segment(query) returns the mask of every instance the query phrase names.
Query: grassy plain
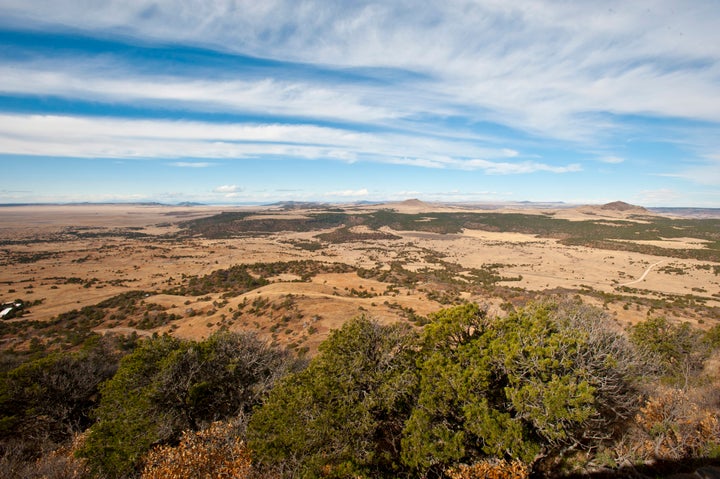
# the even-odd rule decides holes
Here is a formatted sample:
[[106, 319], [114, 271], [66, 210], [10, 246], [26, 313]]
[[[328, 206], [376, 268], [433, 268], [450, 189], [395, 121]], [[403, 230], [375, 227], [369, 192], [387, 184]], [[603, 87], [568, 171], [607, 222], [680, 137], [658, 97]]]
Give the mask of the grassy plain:
[[486, 304], [493, 308], [507, 308], [545, 294], [580, 295], [584, 300], [607, 308], [624, 327], [657, 314], [710, 328], [720, 319], [720, 219], [670, 218], [623, 205], [606, 207], [482, 209], [457, 205], [434, 205], [412, 201], [381, 205], [305, 205], [246, 208], [233, 207], [136, 205], [55, 205], [7, 206], [0, 208], [0, 301], [20, 299], [28, 304], [25, 316], [0, 322], [1, 348], [30, 349], [34, 337], [48, 346], [71, 347], [90, 331], [146, 334], [169, 332], [179, 337], [201, 339], [218, 329], [258, 331], [270, 341], [313, 352], [328, 333], [356, 315], [364, 314], [385, 323], [401, 320], [422, 324], [426, 315], [450, 304], [468, 300]]

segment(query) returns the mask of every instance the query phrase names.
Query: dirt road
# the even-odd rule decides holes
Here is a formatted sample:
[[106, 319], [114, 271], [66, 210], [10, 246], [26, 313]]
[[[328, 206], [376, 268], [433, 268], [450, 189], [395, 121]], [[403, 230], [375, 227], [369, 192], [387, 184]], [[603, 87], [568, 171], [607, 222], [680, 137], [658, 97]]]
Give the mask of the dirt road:
[[656, 266], [664, 262], [666, 260], [661, 260], [657, 262], [650, 265], [644, 272], [641, 276], [641, 277], [633, 281], [621, 284], [618, 286], [629, 286], [643, 281], [651, 270]]

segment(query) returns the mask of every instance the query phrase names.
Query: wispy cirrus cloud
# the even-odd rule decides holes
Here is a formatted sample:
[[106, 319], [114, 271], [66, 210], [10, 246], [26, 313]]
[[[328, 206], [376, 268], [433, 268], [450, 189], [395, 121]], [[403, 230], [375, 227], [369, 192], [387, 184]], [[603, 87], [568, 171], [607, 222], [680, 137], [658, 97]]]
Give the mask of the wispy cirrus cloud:
[[507, 162], [499, 162], [476, 159], [465, 162], [462, 166], [463, 169], [480, 169], [489, 174], [501, 175], [512, 174], [525, 174], [539, 172], [562, 173], [578, 172], [582, 170], [581, 164], [574, 163], [566, 166], [553, 166], [546, 164], [533, 161], [524, 161], [515, 163]]
[[[402, 102], [393, 99], [392, 90], [349, 89], [346, 84], [321, 84], [300, 80], [291, 81], [280, 78], [242, 79], [214, 79], [132, 72], [133, 66], [120, 59], [110, 64], [105, 58], [101, 61], [82, 61], [74, 62], [47, 60], [24, 63], [0, 65], [0, 75], [5, 79], [0, 86], [0, 92], [11, 94], [38, 95], [51, 95], [87, 101], [130, 102], [142, 102], [214, 112], [256, 113], [313, 118], [319, 120], [351, 121], [355, 122], [388, 121], [394, 118], [415, 113], [415, 108], [405, 109]], [[395, 108], [388, 107], [386, 103], [395, 103]], [[385, 103], [380, 99], [387, 95]]]
[[653, 190], [646, 190], [640, 191], [636, 200], [642, 204], [672, 204], [683, 200], [683, 195], [679, 192], [672, 189], [664, 188], [663, 189]]
[[720, 161], [710, 161], [683, 167], [678, 171], [674, 173], [663, 173], [658, 176], [662, 176], [685, 179], [701, 185], [716, 186], [720, 187]]
[[[680, 9], [670, 0], [633, 4], [616, 0], [601, 4], [523, 0], [510, 3], [490, 1], [426, 2], [421, 10], [407, 1], [346, 3], [330, 6], [319, 0], [303, 2], [301, 9], [295, 1], [240, 2], [227, 0], [208, 4], [199, 0], [180, 3], [170, 1], [104, 2], [101, 9], [75, 3], [44, 1], [29, 3], [17, 1], [5, 2], [5, 23], [32, 22], [103, 32], [122, 31], [124, 35], [144, 41], [169, 41], [204, 46], [281, 61], [364, 69], [382, 77], [385, 85], [366, 96], [367, 86], [338, 90], [315, 84], [285, 84], [278, 79], [252, 85], [242, 81], [173, 79], [158, 84], [153, 78], [132, 79], [94, 78], [83, 86], [83, 76], [68, 71], [32, 81], [47, 90], [86, 90], [95, 95], [135, 95], [146, 98], [214, 102], [226, 96], [229, 107], [252, 107], [254, 97], [265, 107], [301, 111], [323, 110], [332, 115], [346, 112], [345, 118], [380, 119], [414, 111], [412, 97], [419, 111], [443, 112], [459, 110], [459, 105], [472, 109], [473, 115], [537, 134], [558, 138], [586, 140], [615, 125], [588, 113], [644, 114], [720, 121], [720, 55], [714, 45], [720, 43], [715, 2], [699, 0]], [[426, 81], [412, 84], [413, 96], [401, 94], [410, 86], [378, 68], [422, 74]], [[204, 22], [197, 22], [199, 11]]]
[[[6, 154], [101, 158], [126, 158], [149, 159], [189, 158], [239, 159], [265, 157], [288, 157], [304, 159], [327, 159], [346, 162], [359, 160], [433, 168], [480, 170], [493, 174], [519, 174], [540, 171], [559, 173], [579, 171], [579, 165], [551, 165], [533, 161], [497, 162], [477, 157], [512, 159], [518, 158], [518, 152], [507, 148], [479, 146], [472, 142], [451, 139], [425, 138], [386, 132], [364, 133], [332, 127], [283, 124], [224, 124], [201, 122], [74, 117], [50, 115], [0, 115], [0, 137], [5, 138], [0, 150]], [[173, 161], [170, 166], [189, 168], [209, 168], [216, 163], [201, 161]]]
[[437, 157], [435, 158], [399, 158], [392, 161], [393, 163], [431, 168], [446, 168], [472, 171], [473, 170], [482, 170], [488, 174], [495, 175], [526, 174], [539, 172], [562, 173], [568, 173], [582, 171], [581, 165], [576, 163], [560, 166], [555, 166], [534, 161], [521, 161], [517, 162], [499, 161], [493, 161], [482, 159], [473, 159], [459, 160], [447, 157]]

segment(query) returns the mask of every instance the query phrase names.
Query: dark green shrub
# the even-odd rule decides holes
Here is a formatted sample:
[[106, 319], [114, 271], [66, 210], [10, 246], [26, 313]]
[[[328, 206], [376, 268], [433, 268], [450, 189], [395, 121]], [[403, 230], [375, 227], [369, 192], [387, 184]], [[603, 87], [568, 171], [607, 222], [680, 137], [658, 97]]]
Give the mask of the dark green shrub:
[[404, 462], [422, 474], [437, 472], [461, 463], [473, 463], [489, 458], [511, 459], [533, 464], [541, 458], [556, 456], [567, 448], [597, 445], [598, 441], [611, 435], [614, 426], [631, 415], [634, 393], [630, 383], [635, 361], [632, 349], [621, 337], [597, 322], [603, 317], [595, 310], [577, 305], [532, 304], [503, 318], [489, 320], [484, 311], [473, 303], [437, 312], [426, 327], [419, 362], [420, 386], [417, 404], [406, 424], [402, 445]]
[[310, 363], [307, 369], [283, 380], [271, 393], [267, 401], [252, 417], [248, 429], [249, 444], [257, 460], [265, 467], [286, 470], [289, 476], [308, 477], [344, 477], [387, 474], [394, 475], [401, 466], [399, 458], [400, 434], [413, 402], [415, 382], [412, 352], [414, 333], [406, 324], [385, 326], [361, 317], [347, 323], [339, 330], [333, 332], [321, 346], [319, 354]]
[[30, 361], [0, 375], [0, 440], [19, 438], [26, 440], [49, 440], [59, 443], [84, 430], [91, 422], [90, 412], [95, 405], [100, 384], [111, 377], [116, 372], [119, 356], [106, 340], [96, 337], [85, 345], [84, 349], [76, 353], [53, 353], [41, 358]]
[[656, 365], [660, 373], [665, 375], [668, 380], [677, 384], [687, 384], [691, 377], [701, 370], [711, 351], [711, 337], [694, 328], [688, 323], [673, 323], [664, 317], [653, 317], [637, 324], [630, 329], [630, 338], [637, 348], [647, 356], [649, 361]]
[[80, 452], [94, 472], [112, 478], [123, 477], [136, 471], [141, 457], [154, 445], [177, 442], [183, 430], [198, 430], [213, 421], [246, 414], [258, 403], [277, 378], [284, 374], [293, 364], [287, 353], [269, 347], [254, 335], [223, 332], [215, 334], [203, 342], [184, 341], [166, 336], [155, 337], [144, 342], [131, 354], [124, 358], [115, 376], [102, 387], [100, 405], [96, 412], [97, 422], [91, 428], [85, 444]]

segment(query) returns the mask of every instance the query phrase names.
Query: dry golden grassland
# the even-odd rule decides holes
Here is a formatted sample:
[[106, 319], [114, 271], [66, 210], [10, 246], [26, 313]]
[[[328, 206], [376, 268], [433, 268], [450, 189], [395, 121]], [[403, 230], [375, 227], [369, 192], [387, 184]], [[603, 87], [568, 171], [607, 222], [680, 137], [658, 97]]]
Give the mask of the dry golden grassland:
[[[550, 235], [476, 227], [450, 233], [352, 224], [288, 230], [272, 228], [215, 238], [188, 230], [185, 222], [230, 211], [247, 214], [235, 222], [252, 221], [265, 226], [284, 220], [303, 221], [323, 212], [319, 210], [285, 210], [278, 208], [178, 207], [150, 205], [7, 206], [0, 209], [0, 300], [21, 299], [32, 304], [27, 315], [9, 321], [49, 321], [59, 315], [90, 306], [128, 291], [145, 291], [139, 307], [128, 315], [107, 318], [92, 326], [95, 331], [146, 334], [167, 332], [185, 338], [204, 338], [217, 329], [256, 330], [271, 341], [314, 350], [329, 331], [362, 313], [384, 322], [419, 319], [453, 301], [472, 300], [499, 308], [545, 293], [580, 295], [587, 301], [606, 306], [623, 326], [646, 319], [649, 312], [712, 327], [720, 307], [720, 280], [718, 263], [682, 253], [708, 247], [709, 240], [690, 236], [635, 241], [640, 250], [627, 249], [625, 238], [602, 238], [619, 246], [615, 249], [570, 244]], [[235, 266], [305, 260], [350, 266], [346, 272], [318, 271], [304, 278], [290, 270], [262, 278], [268, 283], [239, 294], [215, 291], [193, 296], [180, 288], [191, 279]], [[628, 212], [585, 207], [580, 209], [509, 211], [505, 214], [537, 215], [576, 222], [653, 222]], [[412, 202], [381, 206], [417, 216], [416, 225], [431, 225], [438, 214], [466, 213], [470, 210]], [[475, 270], [491, 271], [498, 276], [491, 283], [478, 283]], [[382, 207], [349, 207], [343, 212], [364, 215]], [[142, 324], [141, 319], [156, 318], [160, 311], [174, 319]], [[403, 278], [389, 274], [394, 268], [405, 273]]]

